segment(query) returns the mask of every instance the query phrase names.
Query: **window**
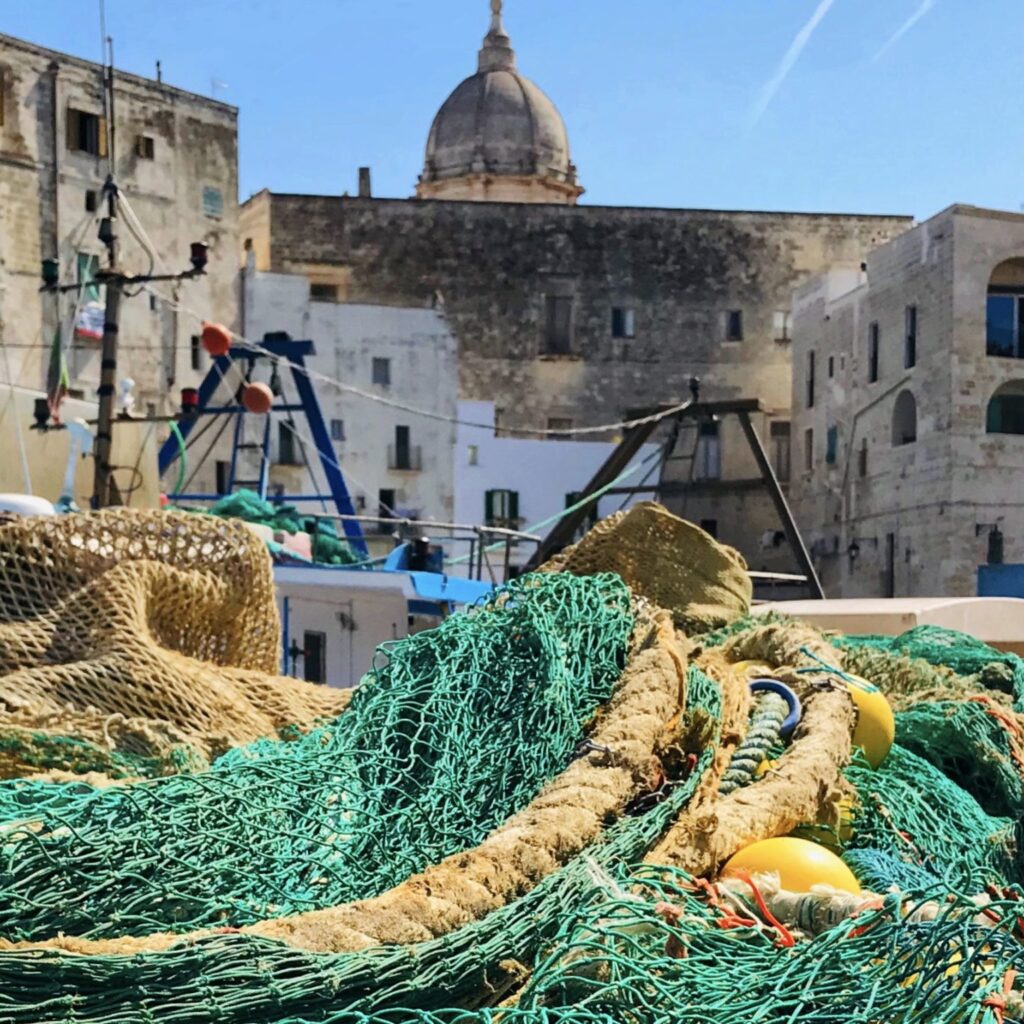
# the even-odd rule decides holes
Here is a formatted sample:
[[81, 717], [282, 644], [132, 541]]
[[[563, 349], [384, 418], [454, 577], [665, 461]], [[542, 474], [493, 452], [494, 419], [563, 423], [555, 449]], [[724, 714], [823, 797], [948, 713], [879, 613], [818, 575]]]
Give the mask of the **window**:
[[485, 501], [484, 516], [486, 525], [514, 529], [519, 526], [519, 496], [517, 491], [502, 489], [494, 489], [485, 492]]
[[326, 683], [326, 633], [317, 631], [305, 631], [303, 639], [303, 657], [304, 679], [310, 683]]
[[226, 495], [229, 491], [230, 467], [230, 462], [225, 460], [217, 460], [215, 463], [215, 487], [217, 495]]
[[72, 108], [67, 110], [66, 133], [67, 150], [87, 153], [96, 156], [102, 157], [107, 156], [106, 119], [99, 115]]
[[411, 432], [408, 426], [394, 427], [394, 446], [390, 453], [390, 458], [388, 462], [388, 469], [394, 469], [407, 470], [420, 468], [420, 450], [411, 444]]
[[548, 438], [554, 440], [564, 440], [568, 438], [568, 433], [573, 427], [573, 419], [565, 417], [548, 417], [547, 422]]
[[892, 428], [892, 446], [902, 446], [916, 442], [917, 428], [917, 412], [916, 401], [913, 394], [908, 390], [904, 390], [897, 396], [894, 406]]
[[[378, 490], [378, 508], [377, 517], [382, 520], [388, 520], [396, 518], [395, 506], [396, 504], [396, 493], [394, 489], [387, 488]], [[378, 531], [386, 535], [392, 531], [387, 521], [378, 524]]]
[[832, 425], [827, 428], [826, 435], [826, 453], [825, 460], [827, 464], [835, 464], [837, 461], [838, 447], [838, 429], [836, 425]]
[[721, 479], [721, 447], [719, 433], [719, 423], [715, 421], [705, 421], [700, 424], [693, 471], [694, 479], [704, 481]]
[[310, 301], [319, 301], [336, 302], [338, 298], [338, 289], [336, 284], [320, 283], [311, 283], [310, 288]]
[[712, 518], [708, 519], [700, 519], [700, 527], [713, 538], [717, 538], [717, 519]]
[[201, 371], [201, 335], [192, 335], [190, 339], [190, 363], [192, 371]]
[[989, 400], [986, 416], [986, 429], [987, 433], [1024, 435], [1024, 380], [1015, 380], [1002, 385]]
[[834, 357], [829, 355], [827, 363], [827, 375], [830, 380], [834, 377]]
[[612, 311], [612, 337], [630, 339], [635, 337], [635, 309], [615, 307]]
[[223, 215], [223, 195], [220, 189], [212, 186], [205, 186], [202, 191], [202, 211], [205, 216], [217, 219]]
[[85, 195], [85, 208], [86, 212], [95, 212], [98, 207], [98, 194], [96, 190], [86, 190]]
[[869, 324], [868, 337], [868, 382], [873, 383], [879, 381], [879, 361], [880, 339], [880, 330], [878, 322], [874, 321]]
[[572, 322], [573, 300], [570, 296], [546, 296], [544, 342], [544, 354], [553, 355], [566, 355], [572, 352]]
[[917, 325], [918, 321], [916, 305], [908, 305], [905, 310], [904, 367], [908, 369], [916, 366], [917, 344]]
[[742, 310], [730, 310], [726, 312], [725, 335], [725, 340], [732, 342], [743, 341], [743, 315]]
[[332, 419], [330, 423], [331, 440], [337, 442], [341, 442], [345, 440], [344, 420], [339, 419]]
[[806, 408], [812, 408], [815, 403], [815, 353], [812, 349], [808, 354], [806, 366]]
[[788, 311], [776, 311], [773, 316], [773, 327], [775, 340], [778, 342], [785, 342], [790, 340], [791, 322], [791, 313]]
[[278, 422], [278, 464], [283, 465], [301, 465], [299, 455], [296, 435], [291, 428], [291, 424], [284, 420]]
[[999, 264], [992, 272], [988, 286], [986, 312], [986, 351], [988, 355], [1009, 358], [1024, 358], [1024, 258], [1011, 258]]
[[473, 444], [468, 445], [467, 454], [467, 464], [471, 466], [477, 466], [479, 463], [479, 449], [478, 445]]
[[813, 470], [814, 460], [814, 433], [813, 428], [807, 428], [804, 433], [804, 465], [805, 471], [809, 472]]
[[372, 384], [382, 387], [389, 387], [391, 382], [390, 365], [391, 362], [389, 358], [373, 357], [372, 362]]
[[154, 138], [143, 135], [137, 135], [135, 141], [135, 154], [139, 159], [153, 160], [155, 152]]
[[784, 482], [790, 480], [791, 464], [791, 426], [789, 421], [773, 421], [770, 425], [770, 438], [773, 469], [778, 480]]
[[93, 254], [79, 252], [77, 256], [77, 282], [83, 286], [82, 299], [86, 302], [98, 302], [100, 298], [100, 286], [93, 283], [100, 268], [99, 256]]
[[858, 474], [860, 478], [866, 477], [868, 468], [868, 439], [863, 437], [858, 455]]

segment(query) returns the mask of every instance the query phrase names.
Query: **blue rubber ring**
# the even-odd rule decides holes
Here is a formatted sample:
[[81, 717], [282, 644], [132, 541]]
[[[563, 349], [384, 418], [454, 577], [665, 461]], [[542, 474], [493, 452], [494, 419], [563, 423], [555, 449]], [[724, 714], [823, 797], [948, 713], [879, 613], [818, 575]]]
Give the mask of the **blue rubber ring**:
[[789, 709], [789, 713], [783, 722], [780, 731], [780, 737], [787, 740], [793, 732], [802, 717], [802, 707], [798, 696], [790, 687], [780, 681], [770, 678], [758, 678], [750, 681], [750, 689], [752, 693], [761, 692], [772, 692], [782, 697], [786, 702]]

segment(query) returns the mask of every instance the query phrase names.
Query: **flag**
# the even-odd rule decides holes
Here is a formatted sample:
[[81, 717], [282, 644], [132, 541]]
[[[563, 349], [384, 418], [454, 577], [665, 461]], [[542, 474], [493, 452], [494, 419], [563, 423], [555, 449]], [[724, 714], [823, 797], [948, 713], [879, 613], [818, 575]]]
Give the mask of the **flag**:
[[82, 304], [78, 311], [74, 326], [74, 333], [76, 338], [82, 338], [92, 340], [102, 340], [104, 326], [105, 308], [103, 304], [97, 301], [90, 301]]
[[51, 350], [47, 376], [47, 399], [51, 416], [55, 423], [60, 423], [60, 407], [67, 394], [69, 386], [69, 379], [68, 370], [61, 338], [61, 330], [59, 326], [55, 333]]

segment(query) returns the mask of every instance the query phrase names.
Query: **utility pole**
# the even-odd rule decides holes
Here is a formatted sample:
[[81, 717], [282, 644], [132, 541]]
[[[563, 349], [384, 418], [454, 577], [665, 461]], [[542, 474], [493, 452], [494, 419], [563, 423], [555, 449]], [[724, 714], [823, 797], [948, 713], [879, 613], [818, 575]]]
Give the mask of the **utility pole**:
[[108, 174], [104, 187], [107, 199], [107, 216], [101, 224], [100, 237], [108, 249], [108, 272], [104, 276], [106, 289], [104, 327], [102, 339], [98, 418], [94, 459], [94, 507], [100, 509], [119, 502], [120, 495], [116, 493], [111, 471], [112, 429], [116, 386], [119, 319], [123, 282], [123, 277], [117, 272], [117, 238], [115, 233], [117, 214], [117, 187], [112, 174]]

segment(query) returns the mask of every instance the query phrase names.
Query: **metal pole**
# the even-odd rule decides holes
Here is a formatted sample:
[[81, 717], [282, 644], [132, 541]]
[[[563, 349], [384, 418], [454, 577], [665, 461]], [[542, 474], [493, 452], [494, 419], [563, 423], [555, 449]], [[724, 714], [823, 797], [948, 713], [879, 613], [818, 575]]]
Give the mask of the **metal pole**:
[[117, 241], [115, 233], [117, 198], [117, 186], [109, 175], [104, 187], [107, 192], [109, 231], [105, 240], [108, 250], [108, 266], [110, 275], [106, 282], [105, 318], [102, 343], [98, 414], [94, 464], [94, 507], [100, 509], [116, 503], [111, 472], [112, 426], [116, 388], [119, 313], [122, 293], [122, 281], [117, 269]]
[[767, 455], [746, 411], [738, 411], [737, 415], [783, 526], [788, 541], [805, 576], [813, 598], [824, 599], [825, 595], [821, 584], [792, 514]]

